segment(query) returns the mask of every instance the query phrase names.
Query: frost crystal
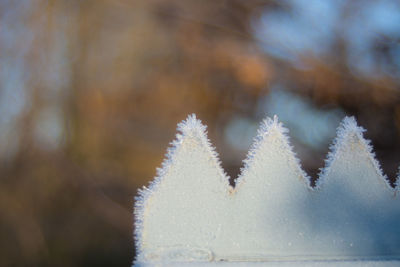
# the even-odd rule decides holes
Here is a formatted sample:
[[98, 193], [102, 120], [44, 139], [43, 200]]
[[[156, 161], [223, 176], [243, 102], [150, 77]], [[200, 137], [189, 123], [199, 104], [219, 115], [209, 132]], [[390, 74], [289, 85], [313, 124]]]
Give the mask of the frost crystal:
[[292, 150], [287, 135], [288, 130], [279, 123], [277, 117], [263, 121], [234, 188], [229, 185], [227, 176], [221, 168], [217, 155], [206, 136], [206, 127], [193, 115], [178, 125], [179, 134], [168, 151], [166, 160], [158, 171], [158, 175], [148, 188], [142, 188], [135, 202], [136, 228], [135, 236], [138, 254], [137, 263], [168, 262], [251, 261], [351, 259], [391, 259], [400, 257], [400, 201], [396, 193], [399, 188], [392, 189], [382, 172], [369, 144], [362, 134], [365, 130], [357, 125], [354, 118], [345, 118], [338, 129], [337, 135], [315, 188], [310, 187], [310, 181]]

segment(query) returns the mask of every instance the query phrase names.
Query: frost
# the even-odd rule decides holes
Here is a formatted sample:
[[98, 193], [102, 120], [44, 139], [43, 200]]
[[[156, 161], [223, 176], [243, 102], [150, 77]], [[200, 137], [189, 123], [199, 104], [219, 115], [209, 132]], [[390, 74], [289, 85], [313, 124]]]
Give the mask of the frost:
[[220, 166], [216, 153], [210, 145], [206, 135], [206, 128], [193, 115], [178, 125], [179, 133], [168, 152], [162, 168], [158, 170], [158, 175], [148, 189], [141, 190], [136, 202], [136, 231], [137, 249], [139, 253], [138, 260], [151, 260], [155, 257], [147, 258], [148, 251], [170, 251], [170, 247], [195, 247], [208, 248], [217, 237], [221, 222], [221, 214], [229, 212], [224, 204], [228, 198], [230, 188], [227, 177]]
[[188, 119], [178, 125], [179, 134], [168, 151], [166, 160], [158, 171], [158, 175], [148, 188], [143, 188], [137, 197], [135, 210], [136, 220], [136, 241], [138, 254], [137, 263], [166, 262], [205, 262], [225, 260], [232, 261], [326, 260], [383, 259], [400, 258], [400, 229], [398, 225], [400, 218], [400, 201], [396, 193], [399, 188], [392, 189], [384, 176], [368, 142], [363, 136], [364, 129], [358, 126], [353, 118], [345, 118], [338, 129], [337, 135], [315, 188], [311, 188], [309, 178], [303, 170], [290, 145], [286, 130], [277, 118], [264, 120], [245, 161], [242, 173], [237, 180], [235, 189], [229, 186], [229, 179], [222, 169], [216, 153], [206, 136], [206, 127], [192, 114]]
[[[302, 170], [297, 159], [293, 153], [286, 134], [288, 130], [281, 125], [275, 116], [274, 120], [268, 119], [263, 121], [253, 146], [245, 162], [245, 166], [238, 180], [237, 185], [230, 201], [232, 217], [228, 225], [223, 228], [228, 228], [226, 244], [237, 244], [234, 246], [218, 248], [221, 253], [215, 253], [223, 258], [233, 258], [242, 260], [250, 257], [255, 260], [272, 257], [272, 255], [279, 256], [291, 251], [297, 255], [303, 248], [296, 245], [301, 244], [304, 237], [297, 233], [305, 231], [307, 227], [293, 218], [303, 214], [297, 214], [306, 207], [301, 207], [310, 196], [309, 178]], [[275, 231], [280, 228], [283, 231]], [[297, 204], [292, 206], [293, 201]]]
[[[361, 167], [363, 163], [369, 165], [371, 172], [371, 174], [376, 176], [367, 181], [370, 189], [371, 187], [374, 192], [376, 188], [375, 186], [376, 182], [382, 185], [390, 191], [390, 186], [388, 183], [387, 177], [383, 174], [379, 163], [376, 159], [369, 141], [363, 138], [363, 134], [366, 130], [363, 128], [358, 126], [354, 118], [355, 117], [346, 117], [342, 122], [337, 131], [337, 136], [330, 149], [331, 150], [326, 161], [326, 167], [322, 169], [316, 187], [319, 188], [325, 181], [331, 169], [346, 169], [361, 170], [363, 168], [354, 168], [353, 166]], [[366, 182], [363, 174], [353, 174], [354, 178], [349, 180], [355, 184]], [[342, 162], [342, 164], [346, 165], [345, 157], [349, 158], [350, 162], [347, 161], [347, 167], [343, 166], [333, 168], [332, 165], [340, 165], [340, 163], [335, 163], [335, 161]], [[343, 176], [339, 175], [339, 179], [343, 179]], [[350, 176], [348, 172], [346, 176]], [[341, 181], [345, 183], [349, 181]], [[362, 178], [362, 181], [357, 180]], [[366, 175], [369, 177], [372, 175]]]

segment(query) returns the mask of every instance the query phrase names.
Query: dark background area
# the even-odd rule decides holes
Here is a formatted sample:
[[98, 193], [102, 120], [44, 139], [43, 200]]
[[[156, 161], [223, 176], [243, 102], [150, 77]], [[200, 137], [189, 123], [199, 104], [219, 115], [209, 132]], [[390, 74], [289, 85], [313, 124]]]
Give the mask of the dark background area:
[[400, 163], [400, 3], [394, 0], [365, 1], [315, 0], [223, 0], [183, 1], [149, 0], [143, 1], [121, 0], [49, 0], [13, 1], [1, 0], [0, 8], [0, 265], [73, 266], [130, 266], [135, 254], [133, 236], [133, 200], [138, 188], [148, 184], [161, 164], [167, 147], [174, 138], [177, 123], [193, 112], [208, 126], [209, 137], [220, 155], [223, 166], [232, 179], [236, 178], [262, 118], [276, 114], [290, 131], [291, 141], [304, 169], [316, 180], [337, 127], [344, 116], [352, 114], [365, 129], [384, 171], [394, 183]]

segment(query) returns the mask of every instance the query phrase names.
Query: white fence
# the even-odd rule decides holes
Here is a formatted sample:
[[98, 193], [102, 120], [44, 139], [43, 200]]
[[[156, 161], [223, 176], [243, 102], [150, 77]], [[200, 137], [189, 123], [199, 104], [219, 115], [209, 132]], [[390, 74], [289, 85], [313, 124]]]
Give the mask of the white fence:
[[135, 235], [138, 253], [137, 263], [170, 262], [183, 262], [252, 261], [256, 262], [297, 261], [366, 260], [370, 262], [389, 260], [396, 265], [400, 264], [397, 260], [400, 256], [400, 196], [396, 196], [399, 186], [393, 189], [382, 172], [368, 142], [363, 137], [363, 129], [356, 124], [354, 118], [345, 118], [338, 129], [337, 135], [315, 188], [310, 187], [309, 177], [302, 169], [288, 141], [287, 131], [276, 118], [263, 121], [258, 134], [245, 162], [245, 166], [233, 189], [229, 184], [227, 176], [220, 166], [217, 155], [207, 139], [205, 126], [193, 115], [177, 126], [180, 133], [170, 149], [158, 175], [148, 188], [142, 189], [135, 203], [136, 229]]

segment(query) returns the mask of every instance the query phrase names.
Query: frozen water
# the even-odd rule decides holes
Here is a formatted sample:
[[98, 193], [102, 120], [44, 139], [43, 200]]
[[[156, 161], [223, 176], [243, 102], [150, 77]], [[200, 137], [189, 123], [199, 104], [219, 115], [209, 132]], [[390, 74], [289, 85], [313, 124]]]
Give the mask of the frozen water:
[[220, 166], [218, 158], [206, 136], [206, 128], [192, 115], [178, 126], [179, 134], [169, 150], [165, 161], [156, 178], [149, 187], [141, 190], [136, 202], [136, 241], [138, 253], [137, 262], [205, 262], [225, 260], [230, 261], [332, 260], [365, 259], [400, 259], [400, 201], [395, 190], [390, 187], [377, 162], [369, 144], [362, 135], [364, 130], [356, 124], [354, 118], [345, 118], [338, 129], [337, 135], [327, 159], [326, 166], [321, 172], [316, 188], [311, 188], [308, 176], [304, 172], [289, 143], [286, 130], [276, 118], [264, 120], [234, 189], [229, 186], [228, 178]]

